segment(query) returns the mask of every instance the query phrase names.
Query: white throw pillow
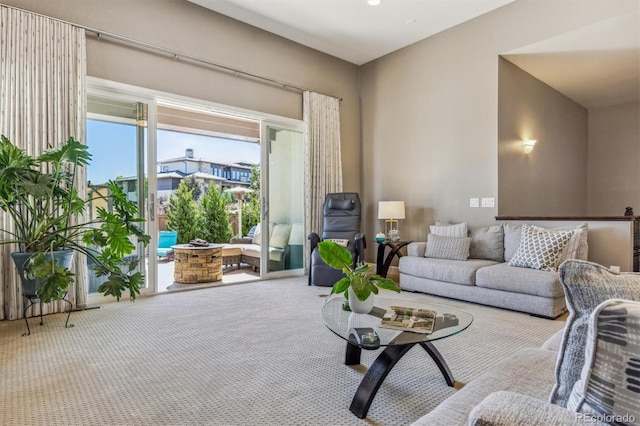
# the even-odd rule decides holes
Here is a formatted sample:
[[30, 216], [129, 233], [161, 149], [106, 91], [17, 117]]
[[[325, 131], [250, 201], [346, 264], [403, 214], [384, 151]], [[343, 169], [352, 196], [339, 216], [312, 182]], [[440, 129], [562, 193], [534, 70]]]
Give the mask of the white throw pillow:
[[430, 225], [430, 233], [434, 235], [445, 237], [467, 237], [468, 231], [467, 221], [459, 224], [447, 225], [439, 225], [440, 222], [437, 222], [436, 225]]

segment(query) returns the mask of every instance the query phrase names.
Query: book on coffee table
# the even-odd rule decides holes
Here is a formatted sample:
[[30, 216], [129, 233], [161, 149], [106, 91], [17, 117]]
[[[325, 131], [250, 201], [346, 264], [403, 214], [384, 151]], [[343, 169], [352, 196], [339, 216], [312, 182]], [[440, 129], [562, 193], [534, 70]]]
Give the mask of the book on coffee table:
[[434, 327], [436, 316], [436, 312], [432, 310], [411, 308], [399, 306], [390, 306], [382, 318], [380, 327], [418, 333], [428, 334], [432, 332]]

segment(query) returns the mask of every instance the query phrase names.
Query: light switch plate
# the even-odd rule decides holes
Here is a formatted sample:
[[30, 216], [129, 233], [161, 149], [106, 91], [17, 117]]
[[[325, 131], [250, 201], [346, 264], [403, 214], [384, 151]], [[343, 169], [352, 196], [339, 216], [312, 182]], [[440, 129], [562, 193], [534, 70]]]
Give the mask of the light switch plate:
[[481, 201], [481, 206], [487, 208], [491, 208], [495, 206], [495, 199], [493, 198], [482, 198]]
[[469, 201], [469, 205], [471, 208], [475, 208], [479, 207], [480, 203], [480, 202], [479, 198], [470, 198]]

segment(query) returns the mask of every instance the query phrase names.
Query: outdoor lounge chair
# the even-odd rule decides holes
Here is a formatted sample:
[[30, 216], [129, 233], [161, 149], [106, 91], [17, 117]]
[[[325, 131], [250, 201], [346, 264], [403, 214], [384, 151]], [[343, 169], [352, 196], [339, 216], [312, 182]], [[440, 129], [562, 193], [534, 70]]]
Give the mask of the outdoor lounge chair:
[[160, 231], [158, 242], [157, 255], [159, 257], [166, 257], [168, 261], [173, 259], [173, 249], [170, 247], [177, 243], [177, 231]]

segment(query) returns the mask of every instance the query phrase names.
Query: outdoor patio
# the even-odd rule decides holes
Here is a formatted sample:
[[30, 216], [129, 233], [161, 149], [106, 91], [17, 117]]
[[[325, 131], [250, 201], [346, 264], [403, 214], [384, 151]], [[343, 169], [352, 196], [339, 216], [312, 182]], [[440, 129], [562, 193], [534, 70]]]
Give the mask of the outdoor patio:
[[225, 285], [259, 280], [259, 273], [253, 272], [252, 267], [243, 263], [239, 269], [237, 266], [223, 266], [223, 272], [222, 281], [208, 283], [186, 284], [176, 283], [173, 279], [175, 262], [172, 260], [158, 260], [158, 292], [162, 292], [187, 289], [201, 287], [206, 287], [218, 285]]

